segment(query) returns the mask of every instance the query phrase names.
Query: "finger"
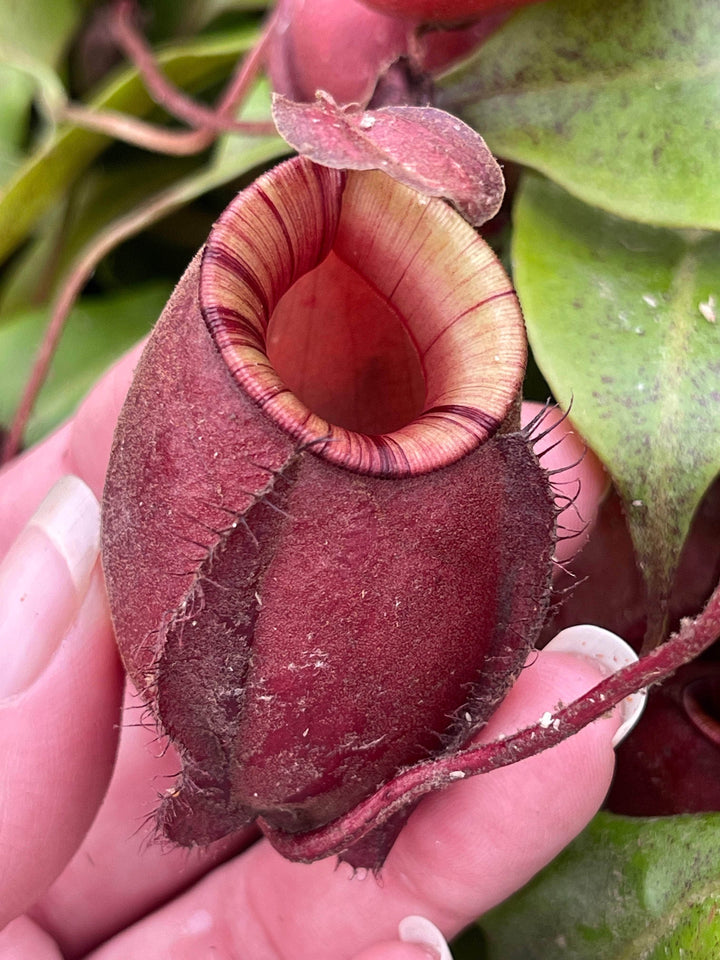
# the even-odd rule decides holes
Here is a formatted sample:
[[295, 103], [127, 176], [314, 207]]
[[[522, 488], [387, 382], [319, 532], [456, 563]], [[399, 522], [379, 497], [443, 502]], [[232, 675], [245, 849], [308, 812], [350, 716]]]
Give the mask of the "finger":
[[187, 849], [170, 846], [157, 835], [155, 816], [162, 795], [176, 780], [181, 765], [177, 755], [158, 734], [137, 694], [131, 690], [126, 694], [119, 751], [114, 773], [104, 801], [93, 824], [75, 855], [61, 875], [31, 911], [32, 917], [54, 936], [67, 958], [84, 957], [88, 951], [189, 886], [211, 868], [247, 846], [257, 833], [254, 829], [244, 831], [204, 848]]
[[98, 567], [99, 507], [90, 490], [77, 478], [68, 477], [54, 488], [6, 556], [0, 569], [0, 810], [0, 861], [4, 866], [0, 881], [0, 926], [25, 911], [61, 872], [92, 822], [111, 775], [117, 737], [122, 677], [113, 641], [102, 578]]
[[98, 383], [81, 405], [75, 417], [43, 441], [13, 460], [0, 470], [0, 558], [5, 553], [53, 484], [68, 473], [76, 474], [87, 483], [99, 498], [101, 494], [115, 424], [143, 346], [141, 342], [119, 360]]
[[[247, 844], [256, 831], [246, 831], [201, 851], [172, 850], [156, 840], [153, 817], [160, 795], [176, 778], [181, 765], [173, 750], [166, 750], [136, 694], [129, 697], [123, 717], [123, 734], [116, 769], [105, 801], [82, 845], [55, 884], [32, 910], [33, 916], [55, 935], [68, 955], [79, 955], [190, 883], [209, 868]], [[142, 342], [122, 358], [105, 376], [82, 403], [75, 418], [46, 441], [21, 456], [0, 472], [0, 557], [55, 480], [72, 469], [100, 492], [109, 454], [113, 429], [143, 346]], [[85, 907], [92, 900], [92, 912]]]
[[[450, 831], [444, 830], [442, 844], [436, 843], [444, 813], [442, 794], [432, 795], [409, 823], [394, 867], [402, 872], [410, 870], [423, 886], [423, 899], [434, 908], [429, 916], [451, 935], [518, 889], [548, 863], [582, 830], [599, 808], [610, 785], [614, 768], [613, 737], [622, 720], [618, 709], [609, 716], [589, 726], [552, 749], [521, 762], [458, 785]], [[532, 655], [524, 671], [478, 740], [490, 742], [536, 722], [545, 714], [583, 694], [606, 675], [604, 669], [589, 660], [570, 655], [544, 651]], [[475, 823], [475, 835], [482, 831], [481, 844], [472, 848], [473, 857], [467, 861], [467, 832]], [[426, 874], [421, 871], [422, 863], [433, 864]]]
[[558, 518], [558, 539], [555, 555], [560, 564], [568, 561], [583, 547], [588, 538], [600, 504], [608, 488], [609, 478], [601, 462], [578, 435], [569, 419], [557, 408], [544, 408], [542, 404], [525, 402], [522, 411], [522, 421], [524, 426], [545, 410], [539, 431], [544, 435], [533, 445], [542, 465], [550, 474], [560, 512]]
[[69, 463], [69, 448], [72, 426], [68, 423], [39, 445], [24, 453], [0, 469], [0, 559], [4, 556], [52, 486], [63, 476], [72, 472]]
[[[230, 863], [217, 868], [186, 894], [93, 953], [93, 960], [115, 960], [136, 955], [151, 955], [158, 960], [188, 960], [215, 949], [225, 953], [269, 958], [341, 960], [395, 937], [398, 923], [407, 914], [421, 914], [436, 923], [448, 938], [524, 883], [573, 838], [596, 812], [609, 786], [614, 762], [611, 740], [620, 718], [600, 720], [547, 752], [506, 768], [459, 783], [422, 801], [395, 845], [378, 882], [372, 875], [361, 876], [331, 860], [303, 866], [285, 861], [264, 841]], [[485, 735], [490, 738], [514, 731], [535, 721], [560, 701], [569, 701], [596, 684], [604, 673], [591, 662], [570, 655], [540, 652], [497, 711]]]
[[28, 917], [23, 916], [16, 919], [6, 926], [0, 933], [0, 960], [56, 960], [63, 960], [59, 947], [48, 934]]

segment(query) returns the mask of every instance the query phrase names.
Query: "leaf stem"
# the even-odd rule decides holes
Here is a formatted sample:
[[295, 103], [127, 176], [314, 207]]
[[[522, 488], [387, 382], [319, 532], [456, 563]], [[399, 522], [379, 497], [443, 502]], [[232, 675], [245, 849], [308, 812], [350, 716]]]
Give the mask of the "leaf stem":
[[196, 129], [204, 128], [208, 130], [217, 129], [216, 124], [218, 119], [216, 111], [197, 103], [171, 82], [159, 67], [152, 49], [133, 22], [133, 18], [137, 5], [133, 0], [119, 0], [113, 8], [110, 23], [110, 27], [113, 38], [126, 57], [138, 70], [152, 99], [169, 113]]
[[[132, 14], [136, 6], [135, 0], [121, 0], [115, 7], [111, 25], [113, 36], [124, 53], [137, 69], [154, 101], [169, 113], [192, 127], [218, 133], [229, 130], [230, 114], [246, 94], [250, 83], [254, 78], [263, 57], [268, 34], [274, 18], [266, 24], [259, 42], [237, 68], [216, 108], [209, 108], [188, 97], [182, 90], [170, 82], [159, 66], [152, 49], [133, 23]], [[243, 126], [240, 132], [248, 132]]]

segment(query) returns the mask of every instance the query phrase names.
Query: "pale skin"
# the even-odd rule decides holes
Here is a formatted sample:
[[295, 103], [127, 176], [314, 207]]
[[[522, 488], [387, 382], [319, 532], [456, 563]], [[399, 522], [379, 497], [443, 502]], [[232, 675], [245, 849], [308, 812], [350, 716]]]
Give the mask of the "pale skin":
[[[0, 701], [0, 926], [0, 959], [53, 960], [60, 958], [188, 960], [206, 957], [263, 960], [414, 960], [437, 955], [426, 947], [400, 942], [396, 926], [403, 917], [416, 913], [431, 919], [448, 938], [525, 883], [581, 830], [600, 806], [613, 773], [612, 737], [620, 722], [613, 713], [548, 752], [515, 765], [459, 783], [421, 801], [389, 856], [380, 883], [329, 860], [307, 865], [288, 863], [250, 829], [205, 851], [183, 851], [152, 842], [151, 812], [179, 769], [177, 757], [157, 737], [132, 690], [123, 695], [123, 673], [116, 654], [99, 563], [83, 600], [77, 602], [63, 640], [44, 672], [24, 693]], [[64, 474], [77, 474], [100, 497], [114, 424], [137, 358], [137, 349], [117, 365], [96, 387], [70, 423], [0, 472], [0, 557], [4, 556], [49, 488]], [[540, 652], [532, 660], [483, 733], [488, 740], [532, 723], [560, 701], [568, 702], [597, 683], [603, 675], [593, 662], [567, 654]], [[579, 514], [591, 521], [605, 484], [601, 468], [590, 455], [562, 476], [569, 494], [580, 479]], [[51, 558], [44, 566], [43, 598], [74, 604], [73, 585], [62, 565]], [[549, 468], [576, 461], [583, 448], [571, 435], [542, 462]], [[1, 567], [6, 590], [21, 582], [32, 555]], [[583, 537], [559, 544], [560, 559], [569, 559]], [[0, 646], [17, 640], [4, 635], [0, 614]], [[567, 427], [561, 426], [544, 443], [553, 443]], [[567, 526], [581, 526], [568, 514]]]

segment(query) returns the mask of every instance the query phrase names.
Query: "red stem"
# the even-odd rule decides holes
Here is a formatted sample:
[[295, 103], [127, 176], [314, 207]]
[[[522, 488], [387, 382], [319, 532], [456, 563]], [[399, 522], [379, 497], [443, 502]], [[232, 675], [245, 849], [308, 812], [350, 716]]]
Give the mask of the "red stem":
[[135, 5], [133, 0], [122, 0], [116, 5], [113, 26], [115, 37], [123, 51], [139, 72], [153, 100], [178, 119], [184, 120], [194, 128], [217, 133], [235, 130], [247, 133], [247, 124], [235, 124], [231, 116], [247, 94], [263, 60], [269, 39], [274, 26], [275, 16], [271, 16], [265, 25], [259, 41], [238, 64], [216, 107], [210, 108], [198, 103], [169, 81], [159, 66], [153, 51], [143, 36], [134, 26], [132, 15]]
[[114, 15], [111, 22], [114, 38], [127, 57], [135, 66], [143, 79], [152, 99], [174, 116], [185, 121], [192, 127], [217, 130], [218, 116], [216, 111], [199, 104], [184, 94], [180, 89], [170, 82], [158, 65], [152, 49], [133, 23], [133, 15], [136, 4], [131, 0], [121, 0], [114, 8]]
[[486, 773], [538, 754], [566, 739], [605, 714], [628, 695], [663, 680], [707, 649], [720, 635], [720, 584], [715, 590], [703, 612], [696, 619], [684, 619], [677, 633], [639, 661], [622, 669], [603, 681], [586, 694], [553, 714], [549, 726], [546, 719], [500, 740], [470, 748], [455, 754], [420, 763], [404, 771], [342, 818], [312, 832], [294, 835], [276, 831], [261, 820], [259, 825], [278, 850], [289, 859], [308, 862], [342, 852], [380, 825], [430, 791], [445, 787], [466, 777]]
[[92, 110], [76, 104], [68, 104], [63, 111], [63, 119], [82, 127], [157, 153], [178, 156], [190, 156], [207, 149], [217, 138], [219, 132], [228, 132], [252, 136], [267, 136], [277, 132], [273, 122], [236, 121], [232, 120], [222, 121], [218, 119], [212, 128], [205, 127], [188, 131], [170, 130], [121, 113], [108, 110]]
[[238, 64], [219, 100], [217, 112], [220, 117], [235, 114], [238, 105], [242, 102], [249, 91], [251, 85], [264, 63], [265, 56], [274, 32], [278, 12], [274, 11], [267, 20], [257, 43]]

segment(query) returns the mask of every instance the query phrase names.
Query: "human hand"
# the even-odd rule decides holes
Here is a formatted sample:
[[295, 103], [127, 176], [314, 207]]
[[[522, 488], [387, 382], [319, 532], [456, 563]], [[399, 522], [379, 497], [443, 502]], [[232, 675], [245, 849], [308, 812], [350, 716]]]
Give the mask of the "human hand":
[[[123, 721], [120, 717], [122, 678], [114, 648], [97, 557], [97, 505], [90, 492], [100, 495], [114, 425], [138, 351], [121, 362], [95, 389], [70, 424], [0, 473], [0, 555], [7, 553], [0, 571], [0, 862], [0, 922], [9, 924], [0, 936], [0, 960], [22, 956], [25, 960], [92, 955], [93, 960], [147, 956], [180, 960], [210, 954], [276, 960], [287, 958], [402, 960], [438, 955], [431, 947], [399, 942], [397, 923], [409, 914], [428, 917], [449, 937], [523, 884], [581, 830], [600, 805], [613, 771], [612, 737], [620, 722], [616, 712], [541, 755], [424, 798], [391, 851], [380, 884], [327, 860], [307, 866], [287, 862], [249, 830], [201, 851], [171, 850], [148, 842], [153, 830], [147, 820], [161, 791], [178, 770], [178, 760], [143, 723], [138, 698], [130, 692]], [[600, 681], [603, 671], [587, 658], [541, 650], [483, 731], [483, 741], [528, 725], [561, 700], [569, 701]], [[599, 466], [589, 455], [563, 478], [582, 481], [578, 513], [590, 519], [605, 483]], [[543, 461], [548, 468], [577, 460], [577, 441], [570, 436]], [[50, 486], [68, 473], [78, 478], [63, 482], [28, 527], [23, 527]], [[560, 559], [567, 559], [580, 540], [559, 543]], [[123, 733], [114, 767], [119, 727]], [[558, 440], [562, 426], [546, 442]]]

